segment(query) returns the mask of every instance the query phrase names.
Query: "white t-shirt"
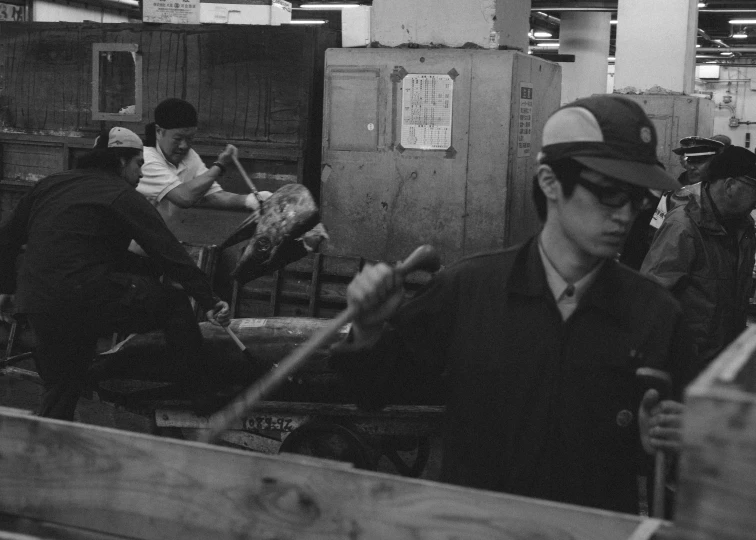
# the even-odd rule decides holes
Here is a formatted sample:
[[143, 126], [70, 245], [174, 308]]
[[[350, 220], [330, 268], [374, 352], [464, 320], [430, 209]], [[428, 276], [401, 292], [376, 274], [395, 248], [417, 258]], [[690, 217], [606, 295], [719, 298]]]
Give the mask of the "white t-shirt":
[[[167, 199], [165, 199], [166, 194], [182, 183], [189, 181], [200, 175], [205, 173], [208, 169], [197, 153], [191, 148], [177, 168], [166, 159], [158, 144], [154, 147], [143, 147], [144, 163], [142, 170], [142, 176], [136, 190], [146, 197], [148, 201], [154, 205], [165, 219], [176, 211], [177, 207]], [[213, 183], [204, 195], [209, 195], [223, 190], [217, 182]]]

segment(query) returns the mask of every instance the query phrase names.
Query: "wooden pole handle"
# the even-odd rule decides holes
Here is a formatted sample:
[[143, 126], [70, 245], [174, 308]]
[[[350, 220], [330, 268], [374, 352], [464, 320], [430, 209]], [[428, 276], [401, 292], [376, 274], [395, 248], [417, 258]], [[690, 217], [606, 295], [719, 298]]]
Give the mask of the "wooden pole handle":
[[653, 493], [653, 502], [652, 517], [659, 519], [665, 519], [665, 509], [666, 503], [665, 499], [666, 475], [666, 456], [663, 450], [658, 450], [655, 454]]
[[[203, 442], [213, 442], [231, 425], [237, 421], [266, 395], [289, 377], [291, 373], [300, 367], [318, 349], [334, 337], [344, 325], [352, 321], [357, 313], [353, 307], [349, 306], [327, 325], [316, 332], [304, 343], [288, 355], [276, 366], [255, 382], [225, 408], [212, 415], [209, 420], [209, 429], [200, 434], [199, 440]], [[403, 276], [416, 270], [435, 271], [440, 267], [440, 257], [435, 249], [429, 245], [423, 245], [418, 248], [406, 259], [396, 266], [395, 271]]]
[[250, 189], [252, 193], [254, 193], [257, 197], [258, 191], [251, 179], [247, 174], [242, 165], [236, 156], [232, 156], [232, 159], [238, 170]]
[[248, 348], [244, 344], [231, 329], [229, 324], [228, 326], [222, 327], [229, 337], [233, 340], [240, 350], [244, 351]]

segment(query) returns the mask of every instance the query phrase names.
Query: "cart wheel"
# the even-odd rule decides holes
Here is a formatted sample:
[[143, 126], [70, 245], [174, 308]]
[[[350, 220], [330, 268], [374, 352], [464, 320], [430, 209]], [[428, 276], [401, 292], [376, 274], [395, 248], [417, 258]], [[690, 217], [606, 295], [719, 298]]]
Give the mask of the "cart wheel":
[[381, 448], [381, 454], [387, 457], [397, 470], [400, 475], [407, 477], [418, 478], [422, 473], [429, 459], [430, 453], [430, 439], [427, 437], [418, 437], [417, 440], [415, 457], [412, 463], [407, 463], [399, 454], [399, 450], [404, 450], [404, 448], [397, 448], [390, 440], [384, 443]]
[[312, 421], [301, 426], [288, 435], [280, 446], [279, 453], [287, 452], [353, 463], [356, 468], [368, 470], [376, 470], [376, 464], [369, 447], [356, 428], [336, 423], [320, 421]]

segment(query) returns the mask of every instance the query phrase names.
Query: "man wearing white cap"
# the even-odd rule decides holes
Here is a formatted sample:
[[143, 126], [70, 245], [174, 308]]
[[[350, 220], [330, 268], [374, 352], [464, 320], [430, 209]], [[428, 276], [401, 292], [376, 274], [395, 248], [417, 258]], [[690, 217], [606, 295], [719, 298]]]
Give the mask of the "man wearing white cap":
[[[76, 169], [54, 174], [41, 180], [20, 200], [11, 216], [0, 228], [0, 310], [14, 302], [17, 312], [27, 317], [37, 339], [35, 362], [45, 385], [40, 415], [72, 421], [79, 396], [86, 384], [88, 369], [93, 358], [98, 337], [117, 331], [128, 333], [164, 329], [176, 379], [190, 392], [201, 393], [207, 391], [208, 379], [201, 355], [202, 337], [187, 295], [193, 296], [203, 307], [209, 320], [218, 324], [227, 324], [230, 318], [228, 304], [213, 295], [209, 282], [167, 227], [158, 212], [134, 189], [139, 182], [143, 160], [141, 139], [128, 129], [117, 127], [98, 137], [94, 150], [79, 159]], [[183, 291], [162, 285], [156, 278], [122, 271], [131, 239], [135, 239], [168, 276], [183, 286]], [[16, 278], [16, 259], [25, 244], [26, 250]]]
[[441, 480], [457, 484], [619, 511], [638, 512], [637, 479], [641, 450], [676, 449], [679, 434], [679, 406], [672, 401], [658, 402], [659, 394], [638, 388], [635, 373], [641, 366], [669, 372], [679, 392], [688, 346], [679, 305], [666, 290], [614, 261], [639, 210], [644, 207], [650, 189], [675, 189], [678, 183], [657, 164], [655, 128], [636, 102], [613, 96], [596, 96], [569, 104], [552, 115], [544, 127], [543, 146], [534, 180], [534, 198], [544, 225], [542, 231], [521, 246], [465, 258], [438, 273], [423, 291], [406, 302], [401, 278], [387, 264], [367, 265], [348, 286], [347, 303], [359, 312], [349, 337], [333, 360], [345, 371], [352, 373], [360, 386], [364, 406], [375, 407], [413, 395], [423, 382], [440, 374], [445, 381], [446, 409]]

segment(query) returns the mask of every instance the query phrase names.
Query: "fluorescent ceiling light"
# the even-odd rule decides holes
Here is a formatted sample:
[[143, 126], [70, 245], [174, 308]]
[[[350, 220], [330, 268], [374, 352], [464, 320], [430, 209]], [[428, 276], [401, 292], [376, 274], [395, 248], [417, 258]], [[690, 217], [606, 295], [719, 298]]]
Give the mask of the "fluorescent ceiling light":
[[539, 38], [548, 38], [552, 37], [552, 33], [545, 31], [535, 31], [533, 34], [534, 37]]
[[698, 6], [698, 8], [702, 8], [706, 7], [706, 3], [704, 2], [698, 2], [697, 8]]
[[300, 24], [304, 25], [308, 24], [313, 25], [320, 24], [324, 24], [328, 21], [324, 20], [315, 20], [301, 19], [299, 20], [292, 20], [287, 23], [290, 24]]
[[729, 21], [730, 24], [739, 24], [743, 25], [748, 24], [756, 24], [756, 19], [734, 19]]
[[721, 52], [720, 55], [727, 56], [731, 56], [735, 53], [731, 52]]
[[337, 10], [361, 7], [356, 4], [304, 4], [299, 7], [302, 9], [325, 10]]
[[616, 58], [617, 57], [610, 56], [607, 58], [609, 62], [615, 62]]
[[747, 34], [743, 32], [739, 32], [732, 35], [732, 38], [739, 39], [747, 39], [748, 37], [748, 35]]
[[536, 44], [537, 47], [550, 48], [558, 48], [560, 43], [556, 42], [541, 42]]
[[696, 48], [700, 48], [701, 46], [701, 44], [696, 44]]
[[610, 20], [610, 24], [613, 25], [615, 25], [619, 22], [615, 19], [611, 19], [613, 20]]

